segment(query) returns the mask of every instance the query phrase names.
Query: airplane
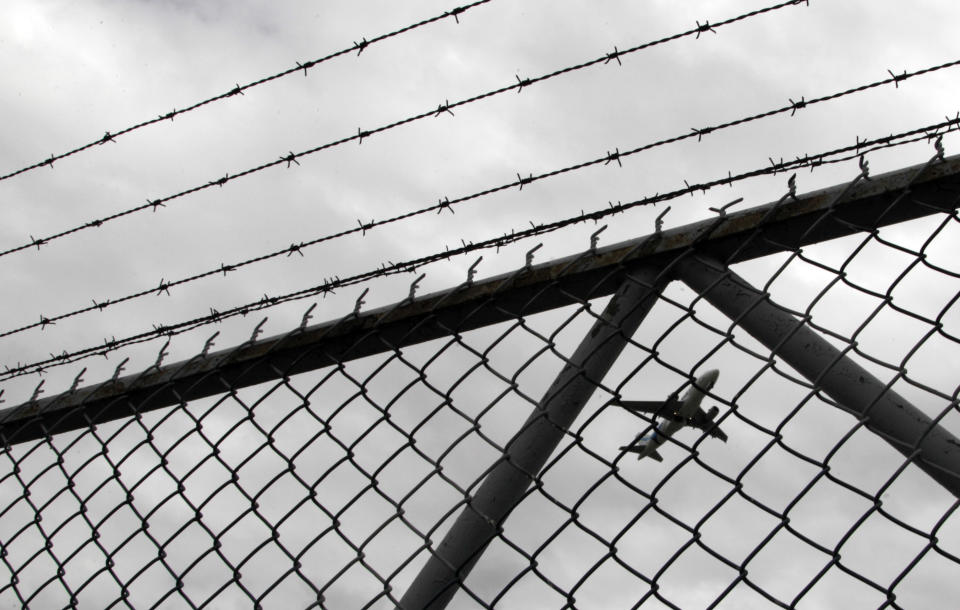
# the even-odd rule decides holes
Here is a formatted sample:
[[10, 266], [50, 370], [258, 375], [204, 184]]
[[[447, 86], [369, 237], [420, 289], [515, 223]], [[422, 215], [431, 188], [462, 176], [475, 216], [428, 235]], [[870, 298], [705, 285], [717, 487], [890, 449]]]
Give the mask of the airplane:
[[704, 430], [710, 435], [726, 442], [728, 437], [713, 422], [720, 409], [714, 405], [707, 413], [700, 408], [700, 404], [706, 394], [715, 384], [720, 372], [712, 368], [697, 379], [682, 399], [678, 400], [676, 393], [671, 394], [666, 401], [634, 401], [614, 400], [610, 402], [631, 411], [653, 413], [653, 417], [662, 416], [665, 421], [659, 425], [655, 425], [652, 433], [644, 436], [639, 435], [633, 442], [619, 449], [624, 452], [638, 453], [638, 459], [650, 457], [658, 461], [664, 460], [657, 450], [670, 437], [677, 431], [688, 425]]

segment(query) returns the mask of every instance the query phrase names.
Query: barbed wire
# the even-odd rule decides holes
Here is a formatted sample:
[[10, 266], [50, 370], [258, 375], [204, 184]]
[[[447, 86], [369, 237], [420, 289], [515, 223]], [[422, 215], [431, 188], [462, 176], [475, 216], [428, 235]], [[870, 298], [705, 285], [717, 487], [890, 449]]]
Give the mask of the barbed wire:
[[[445, 198], [434, 204], [381, 220], [371, 220], [368, 224], [358, 220], [358, 226], [309, 240], [291, 244], [281, 249], [228, 265], [223, 263], [218, 267], [176, 280], [166, 281], [162, 278], [157, 286], [139, 291], [119, 298], [100, 301], [93, 299], [91, 305], [66, 313], [53, 316], [39, 315], [37, 321], [0, 333], [0, 338], [35, 328], [43, 328], [64, 319], [92, 311], [102, 311], [110, 306], [150, 295], [168, 294], [171, 288], [220, 274], [226, 274], [246, 266], [284, 256], [303, 255], [302, 250], [308, 247], [359, 233], [366, 235], [367, 231], [432, 212], [453, 211], [453, 206], [517, 186], [522, 189], [523, 185], [533, 181], [551, 177], [601, 163], [611, 163], [609, 156], [533, 176], [484, 190], [452, 200]], [[960, 112], [955, 120], [947, 118], [944, 122], [887, 137], [891, 139], [898, 139], [954, 125], [960, 118]], [[685, 134], [618, 154], [617, 159], [662, 145], [693, 136]], [[729, 123], [709, 129], [712, 131], [734, 124]], [[884, 137], [873, 142], [884, 144]], [[858, 141], [859, 147], [866, 145]], [[826, 95], [823, 100], [831, 98]]]
[[6, 180], [37, 168], [48, 166], [52, 168], [55, 162], [109, 142], [115, 142], [117, 138], [148, 126], [168, 120], [216, 102], [237, 96], [250, 89], [302, 71], [306, 77], [310, 68], [355, 51], [359, 55], [369, 46], [450, 17], [454, 18], [459, 24], [459, 16], [466, 11], [479, 5], [488, 3], [492, 0], [477, 0], [433, 17], [411, 24], [394, 31], [374, 37], [368, 40], [364, 37], [360, 42], [322, 57], [301, 63], [296, 61], [296, 66], [242, 85], [238, 85], [226, 92], [188, 106], [130, 126], [115, 132], [107, 131], [101, 138], [63, 153], [51, 155], [48, 159], [0, 176], [0, 181]]
[[[521, 91], [525, 87], [592, 66], [607, 63], [628, 54], [693, 35], [698, 36], [705, 31], [713, 31], [717, 28], [789, 6], [805, 4], [808, 0], [789, 0], [779, 4], [756, 10], [712, 24], [708, 22], [695, 28], [654, 41], [641, 44], [625, 50], [619, 50], [585, 62], [565, 67], [538, 77], [522, 79], [517, 75], [515, 83], [452, 103], [446, 101], [437, 107], [370, 130], [358, 129], [357, 134], [342, 138], [296, 153], [291, 151], [277, 159], [192, 187], [171, 195], [155, 199], [147, 199], [146, 203], [123, 210], [41, 238], [31, 237], [31, 241], [0, 252], [0, 257], [43, 246], [55, 241], [88, 229], [99, 228], [105, 224], [130, 215], [148, 210], [155, 212], [169, 202], [205, 190], [214, 186], [221, 187], [234, 180], [254, 174], [285, 163], [289, 169], [294, 164], [300, 165], [298, 159], [354, 141], [361, 143], [365, 138], [410, 124], [428, 117], [436, 117], [447, 113], [453, 115], [453, 109], [477, 102], [513, 90]], [[519, 181], [489, 192], [524, 184], [529, 181], [518, 177]], [[618, 153], [612, 157], [608, 155], [599, 161], [616, 160], [629, 153]], [[686, 138], [681, 137], [655, 144], [661, 145]], [[597, 163], [593, 162], [565, 170], [569, 171]], [[699, 130], [702, 135], [721, 127]], [[358, 230], [344, 232], [337, 236], [351, 234]], [[410, 216], [404, 215], [393, 220], [401, 220]], [[908, 76], [894, 77], [902, 81]]]
[[[620, 203], [548, 223], [532, 224], [530, 228], [475, 242], [462, 242], [462, 246], [398, 263], [388, 262], [375, 269], [345, 278], [335, 277], [315, 286], [273, 297], [265, 295], [260, 300], [219, 312], [211, 308], [210, 314], [170, 325], [154, 325], [154, 329], [120, 339], [112, 338], [99, 345], [54, 355], [47, 359], [5, 368], [0, 374], [0, 382], [32, 373], [41, 374], [49, 369], [95, 356], [105, 356], [124, 347], [151, 341], [161, 337], [170, 337], [239, 316], [243, 316], [282, 304], [329, 293], [378, 278], [412, 272], [427, 265], [481, 250], [501, 248], [525, 239], [550, 233], [575, 224], [598, 220], [644, 205], [652, 205], [699, 192], [704, 193], [717, 186], [730, 186], [734, 183], [759, 176], [776, 174], [861, 158], [868, 152], [895, 147], [923, 140], [936, 140], [938, 155], [943, 156], [942, 135], [960, 130], [960, 113], [958, 117], [928, 126], [869, 140], [857, 140], [855, 144], [812, 155], [805, 155], [789, 161], [770, 161], [770, 165], [735, 175], [729, 172], [726, 176], [694, 184], [685, 181], [685, 187], [665, 193], [660, 193], [627, 203]], [[410, 294], [412, 298], [421, 277], [412, 284]], [[87, 308], [58, 318], [76, 315], [95, 308]], [[257, 336], [265, 320], [253, 332]], [[477, 262], [470, 269], [471, 276], [475, 271]], [[528, 265], [532, 259], [532, 251], [528, 255]], [[156, 293], [156, 288], [144, 294]], [[138, 293], [126, 299], [142, 296]]]

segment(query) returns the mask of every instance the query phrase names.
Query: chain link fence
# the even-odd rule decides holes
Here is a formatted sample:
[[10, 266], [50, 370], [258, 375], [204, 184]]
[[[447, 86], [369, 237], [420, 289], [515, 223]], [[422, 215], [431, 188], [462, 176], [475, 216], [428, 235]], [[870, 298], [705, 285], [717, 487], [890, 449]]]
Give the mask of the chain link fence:
[[[461, 608], [952, 607], [960, 591], [960, 520], [955, 516], [960, 475], [957, 365], [960, 361], [959, 158], [940, 153], [924, 165], [870, 178], [866, 165], [850, 183], [800, 196], [792, 189], [777, 202], [750, 209], [718, 208], [714, 218], [600, 249], [595, 242], [580, 256], [536, 265], [482, 281], [470, 277], [456, 288], [367, 312], [361, 303], [339, 320], [295, 330], [193, 358], [28, 402], [0, 413], [3, 462], [0, 477], [0, 607], [180, 607]], [[719, 409], [712, 422], [623, 408], [626, 401], [657, 401], [698, 387], [695, 379], [711, 368], [720, 372], [703, 405]], [[658, 432], [660, 462], [629, 450]], [[667, 423], [691, 424], [668, 435]]]

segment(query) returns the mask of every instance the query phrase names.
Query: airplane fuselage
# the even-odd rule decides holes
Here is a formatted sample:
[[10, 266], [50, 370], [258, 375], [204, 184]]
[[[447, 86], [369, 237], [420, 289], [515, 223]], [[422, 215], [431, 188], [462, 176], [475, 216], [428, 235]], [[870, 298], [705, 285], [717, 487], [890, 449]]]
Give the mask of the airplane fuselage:
[[686, 426], [688, 421], [694, 417], [700, 409], [700, 405], [707, 392], [713, 387], [717, 380], [719, 373], [716, 369], [705, 372], [688, 390], [673, 413], [664, 414], [664, 421], [650, 434], [637, 440], [630, 449], [638, 454], [638, 460], [647, 457], [653, 457], [658, 460], [662, 459], [657, 451], [660, 446], [677, 431]]

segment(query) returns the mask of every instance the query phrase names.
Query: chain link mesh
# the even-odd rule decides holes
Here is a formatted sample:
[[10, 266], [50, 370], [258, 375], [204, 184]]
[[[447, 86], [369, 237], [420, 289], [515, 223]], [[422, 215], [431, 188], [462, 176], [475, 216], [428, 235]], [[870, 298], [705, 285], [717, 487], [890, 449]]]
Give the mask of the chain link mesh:
[[[247, 607], [396, 608], [420, 570], [516, 434], [594, 325], [618, 284], [635, 282], [634, 269], [651, 267], [665, 288], [541, 471], [532, 474], [530, 485], [457, 589], [452, 608], [950, 607], [960, 592], [960, 524], [954, 492], [930, 476], [921, 447], [940, 430], [958, 430], [956, 373], [960, 352], [957, 160], [937, 155], [925, 166], [871, 179], [864, 170], [850, 184], [806, 196], [789, 195], [748, 215], [721, 209], [715, 219], [482, 282], [470, 281], [443, 294], [405, 300], [386, 310], [346, 315], [341, 321], [212, 354], [8, 409], [0, 417], [4, 447], [0, 484], [0, 602], [5, 607]], [[709, 302], [709, 293], [674, 280], [684, 262], [708, 255], [728, 267], [930, 419], [922, 436], [900, 452], [874, 431], [876, 399], [856, 416], [826, 389], [825, 374], [810, 380], [775, 347], [766, 346]], [[663, 400], [712, 367], [721, 372], [704, 405], [717, 405], [726, 444], [689, 425], [664, 441], [661, 463], [619, 450], [659, 424], [654, 417], [621, 409], [615, 400]], [[857, 213], [843, 206], [861, 199]], [[783, 224], [803, 214], [803, 225]]]

